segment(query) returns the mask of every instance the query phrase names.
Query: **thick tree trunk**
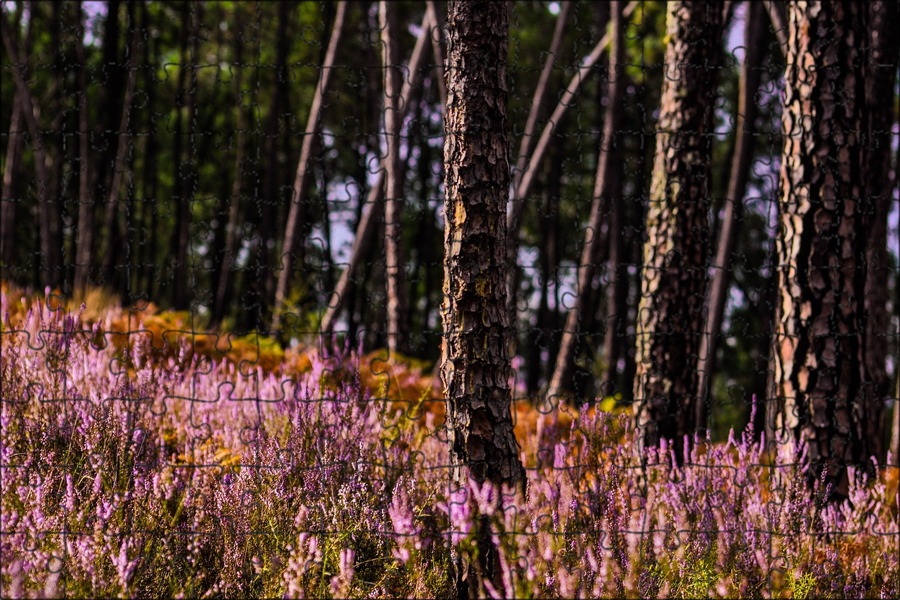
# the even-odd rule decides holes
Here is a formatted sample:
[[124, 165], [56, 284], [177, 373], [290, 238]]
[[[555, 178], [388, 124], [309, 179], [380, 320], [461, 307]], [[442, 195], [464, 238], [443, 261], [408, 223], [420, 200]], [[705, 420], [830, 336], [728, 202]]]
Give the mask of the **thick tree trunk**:
[[[322, 321], [321, 328], [324, 335], [332, 335], [336, 321], [351, 295], [351, 291], [357, 271], [370, 251], [377, 227], [379, 215], [382, 209], [384, 197], [384, 165], [382, 161], [377, 177], [365, 200], [366, 206], [356, 230], [348, 263], [344, 269], [331, 295]], [[422, 33], [419, 37], [413, 50], [409, 63], [410, 77], [403, 85], [400, 95], [398, 121], [402, 122], [408, 112], [412, 89], [418, 85], [428, 43], [429, 34], [433, 26], [431, 18], [426, 11], [422, 24]]]
[[[865, 305], [868, 316], [866, 339], [866, 363], [872, 386], [872, 394], [865, 398], [873, 405], [866, 412], [879, 422], [878, 441], [883, 440], [884, 418], [879, 416], [883, 413], [885, 399], [889, 397], [891, 384], [887, 369], [889, 339], [898, 335], [890, 332], [891, 317], [888, 311], [888, 282], [890, 278], [890, 256], [887, 246], [887, 227], [893, 188], [891, 178], [891, 129], [893, 122], [894, 91], [900, 46], [896, 32], [900, 26], [897, 2], [880, 0], [868, 4], [869, 13], [868, 42], [870, 54], [866, 71], [866, 100], [869, 124], [865, 163], [867, 169], [865, 194], [874, 209], [871, 219], [866, 254], [867, 276], [866, 280]], [[876, 449], [879, 462], [884, 456], [879, 445]]]
[[806, 442], [810, 484], [825, 470], [826, 483], [832, 485], [832, 497], [846, 497], [848, 489], [847, 465], [870, 466], [869, 458], [877, 452], [877, 417], [869, 397], [872, 392], [866, 368], [865, 255], [870, 203], [865, 196], [868, 155], [864, 138], [868, 125], [864, 79], [859, 72], [868, 25], [866, 4], [837, 2], [791, 3], [783, 117], [784, 144], [780, 177], [780, 229], [777, 237], [779, 280], [775, 341], [775, 386], [785, 405], [776, 422], [781, 442], [790, 450], [795, 439]]
[[406, 313], [407, 308], [405, 264], [403, 259], [402, 200], [402, 183], [399, 177], [399, 135], [402, 124], [399, 113], [398, 99], [401, 89], [397, 43], [398, 28], [394, 3], [381, 0], [379, 7], [384, 78], [384, 121], [386, 144], [386, 155], [384, 160], [385, 174], [385, 263], [387, 290], [387, 328], [388, 348], [391, 354], [408, 353], [409, 335]]
[[608, 95], [602, 141], [598, 153], [598, 163], [593, 192], [593, 200], [579, 267], [576, 296], [572, 307], [568, 313], [559, 350], [547, 394], [551, 402], [572, 391], [572, 377], [577, 339], [583, 312], [593, 310], [592, 306], [587, 306], [595, 271], [595, 260], [602, 244], [601, 230], [603, 226], [604, 212], [602, 208], [609, 195], [617, 151], [614, 146], [623, 106], [624, 74], [619, 72], [624, 63], [624, 36], [619, 1], [611, 4], [611, 30]]
[[335, 58], [342, 34], [347, 10], [346, 2], [341, 1], [338, 5], [331, 35], [307, 122], [293, 186], [292, 198], [286, 225], [280, 263], [280, 270], [276, 286], [274, 304], [274, 312], [271, 325], [271, 332], [276, 335], [279, 330], [290, 278], [292, 274], [294, 255], [299, 244], [300, 214], [306, 199], [307, 189], [312, 172], [310, 168], [310, 157], [314, 140], [319, 129], [322, 117], [322, 106], [333, 76]]
[[753, 125], [757, 112], [756, 96], [761, 76], [761, 65], [764, 52], [763, 37], [765, 21], [762, 5], [748, 2], [745, 29], [746, 56], [740, 73], [738, 106], [735, 122], [735, 144], [725, 202], [725, 213], [721, 223], [717, 252], [714, 261], [714, 273], [710, 286], [706, 321], [701, 343], [697, 367], [699, 372], [698, 391], [698, 400], [695, 405], [697, 427], [706, 428], [710, 386], [715, 367], [716, 349], [731, 280], [730, 273], [733, 253], [739, 229], [744, 197], [752, 161]]
[[635, 404], [640, 447], [657, 445], [662, 437], [673, 441], [678, 461], [683, 457], [684, 436], [693, 436], [697, 428], [695, 404], [698, 400], [696, 364], [705, 320], [703, 310], [708, 260], [710, 168], [718, 71], [723, 33], [721, 7], [717, 3], [695, 2], [668, 3], [667, 26], [668, 43], [654, 166], [646, 224], [647, 238], [644, 248], [641, 295], [638, 315], [637, 370], [635, 384]]
[[[507, 1], [467, 1], [449, 2], [447, 81], [448, 99], [445, 122], [444, 162], [447, 166], [445, 185], [445, 264], [443, 320], [447, 351], [442, 369], [447, 404], [452, 490], [466, 486], [468, 479], [516, 488], [524, 492], [525, 477], [513, 428], [511, 409], [509, 342], [510, 334], [506, 303], [506, 209], [509, 185], [509, 148], [507, 136], [507, 58], [509, 27]], [[477, 597], [481, 580], [488, 580], [502, 590], [498, 561], [490, 539], [489, 524], [485, 518], [477, 517], [478, 564], [470, 564], [466, 575], [461, 557], [454, 556], [455, 581], [459, 597]]]

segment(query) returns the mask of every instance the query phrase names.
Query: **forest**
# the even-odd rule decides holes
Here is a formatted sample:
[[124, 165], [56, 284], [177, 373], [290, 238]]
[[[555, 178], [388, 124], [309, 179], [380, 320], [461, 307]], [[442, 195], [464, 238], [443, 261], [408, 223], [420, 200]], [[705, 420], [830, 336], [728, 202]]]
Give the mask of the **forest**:
[[894, 597], [900, 589], [900, 222], [900, 37], [900, 10], [895, 2], [224, 1], [16, 1], [2, 2], [0, 65], [0, 331], [2, 423], [0, 586], [4, 597], [110, 596], [451, 597]]

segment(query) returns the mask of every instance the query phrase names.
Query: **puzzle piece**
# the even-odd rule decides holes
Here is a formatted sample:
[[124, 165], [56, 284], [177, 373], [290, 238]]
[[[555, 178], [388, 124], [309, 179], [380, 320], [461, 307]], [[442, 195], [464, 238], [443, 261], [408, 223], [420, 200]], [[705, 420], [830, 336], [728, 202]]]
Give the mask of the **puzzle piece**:
[[[466, 33], [492, 18], [500, 4], [481, 2], [463, 28], [452, 25], [467, 3], [5, 3], [0, 129], [4, 176], [0, 236], [0, 409], [0, 593], [3, 597], [112, 596], [453, 597], [461, 585], [478, 597], [865, 597], [898, 593], [897, 456], [886, 454], [896, 409], [897, 277], [896, 181], [896, 6], [879, 2], [805, 9], [791, 3], [706, 3], [510, 3], [507, 45], [500, 23], [465, 57]], [[522, 488], [468, 478], [468, 462], [489, 464], [514, 481], [517, 457], [528, 480]], [[572, 356], [562, 385], [551, 390], [559, 356]], [[496, 101], [476, 85], [503, 76]], [[443, 385], [461, 372], [460, 397], [448, 398]], [[718, 322], [712, 289], [725, 276]], [[452, 345], [469, 334], [479, 340], [464, 352]], [[493, 441], [516, 438], [507, 457]], [[503, 263], [516, 267], [505, 282], [498, 270]], [[507, 58], [483, 58], [503, 47]]]

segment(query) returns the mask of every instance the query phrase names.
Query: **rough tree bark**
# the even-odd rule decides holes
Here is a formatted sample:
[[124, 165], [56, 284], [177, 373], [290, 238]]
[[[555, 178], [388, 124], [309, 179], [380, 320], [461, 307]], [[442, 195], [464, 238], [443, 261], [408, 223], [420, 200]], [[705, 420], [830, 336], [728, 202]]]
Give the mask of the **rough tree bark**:
[[387, 296], [387, 332], [388, 348], [391, 354], [408, 353], [409, 335], [406, 314], [407, 308], [405, 266], [403, 258], [402, 235], [402, 185], [399, 166], [399, 135], [402, 124], [399, 113], [399, 96], [401, 90], [397, 44], [398, 31], [395, 4], [381, 0], [379, 8], [382, 48], [382, 60], [384, 76], [384, 122], [386, 143], [385, 170], [385, 264]]
[[785, 402], [776, 422], [780, 443], [791, 453], [795, 441], [806, 442], [810, 484], [824, 472], [826, 484], [832, 484], [832, 499], [846, 497], [848, 489], [847, 465], [871, 466], [868, 459], [877, 451], [877, 419], [870, 398], [872, 392], [866, 367], [865, 258], [870, 202], [866, 197], [865, 162], [869, 159], [864, 138], [869, 127], [865, 97], [865, 78], [860, 75], [868, 23], [866, 4], [838, 2], [796, 2], [789, 6], [789, 38], [782, 121], [784, 141], [779, 185], [780, 225], [776, 240], [778, 256], [779, 298], [777, 303], [774, 345], [776, 395]]
[[[509, 146], [507, 136], [507, 99], [508, 3], [502, 0], [480, 1], [450, 1], [448, 8], [447, 106], [445, 116], [445, 169], [444, 302], [442, 313], [446, 345], [442, 374], [447, 404], [452, 490], [465, 487], [469, 478], [479, 483], [490, 481], [496, 486], [507, 485], [524, 492], [525, 476], [512, 424], [509, 346], [510, 333], [506, 304], [506, 208], [509, 186]], [[477, 597], [481, 580], [488, 580], [501, 590], [499, 566], [486, 518], [477, 517], [478, 561], [465, 570], [459, 556], [454, 557], [455, 581], [459, 597]]]
[[[887, 245], [887, 227], [893, 188], [891, 177], [891, 129], [893, 122], [894, 91], [900, 48], [900, 36], [896, 35], [900, 22], [897, 3], [880, 0], [868, 4], [869, 14], [868, 40], [869, 52], [865, 74], [865, 84], [867, 112], [870, 118], [865, 163], [867, 169], [865, 193], [874, 210], [871, 219], [866, 254], [867, 276], [866, 280], [865, 303], [868, 320], [866, 338], [866, 365], [871, 379], [872, 395], [866, 398], [872, 403], [871, 416], [879, 421], [878, 440], [883, 440], [884, 419], [876, 415], [883, 413], [884, 402], [890, 395], [891, 384], [887, 369], [890, 336], [897, 337], [897, 332], [890, 333], [891, 316], [888, 311], [888, 282], [890, 278], [890, 256]], [[877, 455], [880, 461], [884, 456], [879, 447]]]
[[[348, 263], [344, 269], [331, 295], [320, 327], [325, 336], [333, 333], [336, 320], [345, 306], [351, 294], [351, 289], [358, 270], [369, 250], [377, 228], [377, 217], [382, 209], [384, 197], [384, 167], [383, 160], [377, 176], [365, 200], [366, 208], [356, 228]], [[400, 95], [398, 120], [402, 122], [407, 114], [413, 88], [417, 86], [419, 81], [431, 30], [434, 26], [431, 14], [427, 11], [422, 23], [422, 33], [418, 38], [409, 61], [409, 79], [405, 81]]]
[[647, 237], [644, 248], [636, 357], [635, 404], [639, 447], [657, 445], [662, 437], [674, 441], [677, 460], [683, 459], [684, 436], [693, 436], [697, 427], [694, 404], [697, 400], [697, 357], [705, 321], [703, 310], [708, 260], [710, 167], [718, 70], [723, 30], [721, 7], [717, 3], [695, 2], [668, 3], [667, 26], [668, 43], [654, 166], [646, 224]]
[[587, 306], [595, 271], [595, 262], [601, 243], [601, 232], [604, 216], [602, 208], [610, 192], [610, 185], [614, 167], [613, 162], [618, 155], [614, 144], [623, 108], [624, 74], [619, 71], [624, 63], [624, 40], [620, 2], [612, 2], [610, 10], [611, 15], [608, 96], [602, 141], [598, 153], [598, 162], [594, 185], [592, 205], [579, 266], [576, 296], [572, 306], [567, 315], [561, 342], [546, 398], [552, 399], [571, 392], [576, 343], [583, 311], [594, 309]]
[[338, 5], [331, 36], [308, 118], [293, 186], [292, 200], [286, 224], [280, 264], [280, 270], [276, 286], [272, 321], [270, 329], [271, 333], [277, 333], [279, 329], [286, 295], [288, 291], [288, 284], [293, 268], [294, 253], [299, 242], [298, 235], [300, 228], [300, 215], [303, 204], [306, 200], [306, 192], [312, 172], [310, 165], [310, 157], [313, 143], [320, 126], [322, 115], [322, 106], [332, 78], [335, 58], [343, 30], [347, 9], [346, 2], [341, 1]]
[[761, 77], [761, 66], [764, 53], [763, 37], [765, 21], [762, 5], [748, 2], [745, 26], [745, 59], [740, 72], [738, 105], [735, 123], [735, 145], [725, 202], [714, 266], [714, 273], [710, 284], [707, 317], [701, 343], [697, 367], [699, 372], [698, 391], [698, 400], [695, 405], [697, 427], [706, 427], [708, 394], [715, 367], [716, 349], [730, 283], [731, 256], [736, 243], [743, 205], [743, 200], [752, 163], [753, 125], [758, 110], [755, 100]]

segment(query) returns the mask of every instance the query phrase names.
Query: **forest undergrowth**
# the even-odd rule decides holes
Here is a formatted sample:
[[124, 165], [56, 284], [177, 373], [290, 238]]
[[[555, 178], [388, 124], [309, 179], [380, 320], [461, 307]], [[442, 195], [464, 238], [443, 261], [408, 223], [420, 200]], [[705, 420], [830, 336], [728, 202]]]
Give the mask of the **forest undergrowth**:
[[266, 339], [194, 333], [188, 313], [161, 312], [151, 305], [128, 310], [99, 295], [76, 306], [57, 295], [32, 295], [3, 284], [0, 311], [2, 322], [2, 524], [0, 583], [3, 597], [71, 596], [274, 597], [447, 597], [451, 543], [472, 559], [475, 552], [474, 514], [488, 514], [503, 573], [501, 590], [486, 584], [489, 597], [772, 597], [897, 597], [900, 587], [897, 468], [878, 468], [874, 481], [853, 481], [847, 501], [826, 505], [820, 483], [810, 493], [804, 468], [785, 448], [773, 456], [751, 426], [720, 444], [696, 442], [680, 468], [668, 447], [648, 448], [646, 478], [638, 477], [631, 412], [595, 404], [543, 413], [527, 402], [515, 402], [516, 432], [529, 480], [527, 497], [473, 482], [465, 489], [448, 489], [448, 453], [440, 387], [425, 364], [342, 346], [282, 348]]

